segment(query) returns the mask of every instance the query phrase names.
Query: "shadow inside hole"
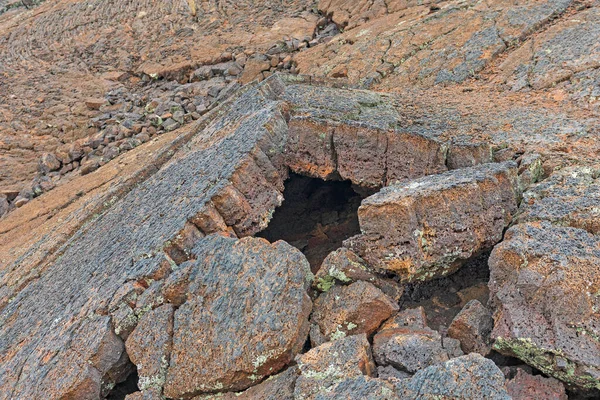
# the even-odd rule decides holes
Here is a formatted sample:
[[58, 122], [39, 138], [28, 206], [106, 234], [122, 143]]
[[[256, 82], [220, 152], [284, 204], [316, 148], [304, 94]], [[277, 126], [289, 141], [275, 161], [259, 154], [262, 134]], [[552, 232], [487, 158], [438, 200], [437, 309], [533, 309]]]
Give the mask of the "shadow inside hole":
[[325, 257], [331, 252], [342, 246], [342, 242], [346, 239], [360, 233], [357, 211], [364, 196], [354, 191], [352, 185], [349, 181], [326, 181], [291, 173], [285, 184], [284, 201], [280, 207], [276, 209], [272, 219], [267, 228], [256, 235], [272, 242], [279, 240], [284, 240], [303, 252], [310, 264], [313, 272], [317, 271]]
[[117, 384], [111, 391], [106, 398], [108, 400], [124, 400], [127, 395], [139, 391], [137, 384], [138, 382], [138, 376], [137, 371], [133, 371], [123, 382]]

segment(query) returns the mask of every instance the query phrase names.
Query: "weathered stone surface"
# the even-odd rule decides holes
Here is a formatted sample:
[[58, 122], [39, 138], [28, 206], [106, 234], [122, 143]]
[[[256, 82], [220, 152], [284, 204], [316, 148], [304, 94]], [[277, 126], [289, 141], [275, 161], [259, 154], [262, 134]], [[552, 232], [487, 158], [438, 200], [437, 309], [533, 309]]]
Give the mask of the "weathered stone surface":
[[401, 311], [392, 318], [385, 322], [381, 327], [381, 331], [388, 329], [393, 329], [407, 327], [412, 327], [420, 329], [428, 328], [426, 316], [425, 311], [423, 307], [419, 307], [412, 309], [406, 309]]
[[311, 275], [308, 263], [301, 253], [284, 242], [269, 244], [265, 239], [249, 238], [238, 240], [215, 235], [200, 240], [193, 250], [196, 260], [196, 273], [189, 287], [187, 301], [176, 310], [174, 318], [173, 348], [165, 386], [165, 396], [175, 398], [213, 392], [243, 390], [283, 368], [302, 349], [309, 331], [308, 319], [312, 304], [306, 292]]
[[8, 212], [9, 208], [9, 204], [6, 196], [2, 194], [0, 194], [0, 217], [2, 217]]
[[313, 346], [318, 346], [326, 341], [339, 339], [346, 336], [364, 333], [371, 335], [386, 320], [398, 310], [398, 305], [372, 284], [363, 281], [359, 281], [346, 286], [335, 286], [327, 292], [322, 294], [315, 300], [311, 320], [312, 325], [310, 338]]
[[349, 336], [332, 342], [327, 343], [312, 349], [306, 353], [295, 357], [301, 374], [297, 379], [293, 397], [298, 400], [315, 399], [320, 393], [329, 391], [333, 386], [346, 379], [366, 375], [373, 376], [375, 368], [372, 360], [370, 346], [365, 334]]
[[362, 234], [349, 239], [345, 243], [373, 267], [379, 270], [395, 273], [404, 281], [426, 280], [446, 275], [456, 271], [465, 261], [479, 252], [490, 248], [502, 238], [503, 230], [516, 212], [519, 195], [515, 164], [509, 162], [497, 164], [487, 164], [426, 177], [404, 184], [385, 187], [378, 193], [364, 200], [358, 211]]
[[55, 171], [61, 168], [61, 163], [56, 157], [56, 156], [50, 153], [46, 153], [41, 157], [38, 165], [41, 172], [46, 174], [52, 171]]
[[543, 161], [541, 156], [536, 153], [529, 153], [520, 158], [518, 171], [520, 188], [523, 193], [534, 184], [542, 179], [544, 171], [543, 168]]
[[504, 377], [501, 371], [491, 360], [487, 359], [476, 353], [452, 359], [444, 363], [431, 366], [418, 372], [410, 379], [399, 380], [396, 384], [396, 393], [403, 399], [423, 399], [432, 400], [442, 398], [458, 398], [468, 400], [488, 399], [501, 400], [507, 400], [511, 399], [504, 385]]
[[545, 399], [550, 400], [567, 400], [564, 385], [559, 381], [553, 378], [546, 378], [540, 375], [533, 376], [519, 368], [515, 377], [506, 382], [506, 390], [513, 400]]
[[359, 281], [365, 281], [370, 283], [378, 288], [392, 299], [398, 301], [402, 293], [402, 286], [390, 279], [386, 279], [370, 269], [362, 259], [349, 249], [342, 247], [328, 255], [315, 275], [313, 286], [320, 291], [327, 292], [334, 284], [347, 284]]
[[173, 317], [174, 309], [172, 305], [166, 304], [143, 315], [134, 331], [129, 336], [126, 342], [126, 349], [131, 361], [137, 366], [138, 376], [138, 388], [143, 391], [153, 387], [162, 388], [165, 381], [167, 368], [169, 364], [172, 346], [173, 326]]
[[316, 400], [332, 400], [336, 399], [359, 400], [400, 400], [400, 398], [394, 391], [394, 386], [390, 383], [384, 380], [362, 375], [355, 377], [346, 379], [341, 381], [326, 391], [322, 391], [312, 398]]
[[495, 341], [494, 348], [504, 354], [515, 356], [543, 372], [567, 383], [586, 388], [600, 388], [600, 349], [598, 328], [600, 324], [598, 288], [600, 284], [598, 272], [600, 261], [600, 242], [598, 238], [580, 229], [554, 226], [547, 222], [516, 225], [507, 231], [504, 241], [495, 248], [490, 257], [490, 301], [495, 309], [492, 337]]
[[589, 167], [569, 167], [555, 173], [551, 176], [524, 193], [524, 198], [517, 221], [548, 221], [557, 226], [569, 226], [583, 229], [595, 234], [600, 232], [600, 224], [597, 219], [600, 214], [600, 182], [598, 182], [599, 171], [595, 168]]
[[374, 336], [373, 343], [373, 351], [375, 362], [381, 366], [392, 366], [397, 369], [411, 374], [435, 364], [441, 363], [449, 360], [450, 358], [462, 355], [458, 342], [454, 342], [453, 339], [442, 339], [439, 333], [428, 328], [420, 329], [413, 327], [399, 328], [383, 329]]
[[[321, 1], [320, 8], [333, 15], [333, 20], [342, 26], [347, 25], [346, 31], [327, 44], [299, 54], [296, 58], [299, 70], [303, 73], [319, 76], [333, 76], [341, 67], [348, 70], [347, 78], [350, 82], [368, 84], [386, 77], [385, 87], [403, 87], [411, 85], [429, 86], [464, 82], [481, 71], [508, 48], [508, 44], [527, 37], [538, 27], [556, 15], [562, 13], [573, 2], [569, 0], [551, 0], [535, 3], [524, 1], [512, 2], [504, 1], [491, 4], [474, 1], [448, 1], [435, 8], [437, 1], [425, 2], [403, 1], [377, 2]], [[391, 64], [390, 73], [385, 72], [380, 68], [386, 64]]]
[[477, 300], [473, 300], [468, 303], [465, 306], [454, 319], [448, 329], [448, 336], [460, 341], [463, 352], [467, 354], [474, 352], [478, 353], [484, 356], [488, 355], [491, 350], [491, 344], [490, 335], [494, 325], [494, 322], [490, 311], [486, 308]]

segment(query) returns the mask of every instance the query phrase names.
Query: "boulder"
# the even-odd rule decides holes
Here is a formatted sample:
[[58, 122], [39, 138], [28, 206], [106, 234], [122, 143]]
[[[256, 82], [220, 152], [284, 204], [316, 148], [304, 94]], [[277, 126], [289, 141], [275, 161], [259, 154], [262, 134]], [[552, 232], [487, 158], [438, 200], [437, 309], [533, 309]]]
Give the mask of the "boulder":
[[359, 281], [346, 286], [337, 286], [322, 294], [315, 300], [311, 320], [312, 326], [310, 335], [313, 346], [317, 346], [327, 341], [339, 339], [349, 335], [353, 335], [365, 333], [370, 336], [386, 320], [398, 310], [398, 305], [372, 284], [363, 281]]
[[476, 353], [456, 358], [443, 363], [434, 365], [417, 372], [411, 379], [404, 379], [396, 382], [396, 393], [403, 399], [418, 399], [422, 400], [449, 399], [476, 400], [482, 399], [499, 400], [507, 400], [511, 399], [505, 387], [503, 374], [493, 362]]
[[358, 213], [362, 233], [345, 241], [345, 245], [353, 250], [372, 267], [378, 270], [397, 274], [403, 282], [428, 280], [455, 272], [466, 261], [480, 252], [490, 249], [501, 240], [503, 231], [516, 212], [519, 197], [516, 164], [512, 162], [484, 164], [474, 167], [451, 171], [414, 180], [408, 183], [389, 186], [363, 201]]
[[581, 229], [555, 226], [548, 221], [515, 225], [506, 232], [505, 240], [494, 249], [489, 259], [490, 273], [490, 303], [495, 311], [494, 316], [495, 323], [492, 335], [495, 349], [503, 354], [516, 357], [546, 374], [570, 384], [586, 389], [600, 388], [600, 345], [598, 341], [600, 321], [600, 296], [597, 288], [600, 287], [600, 239]]
[[187, 300], [174, 312], [173, 349], [167, 373], [164, 392], [167, 397], [177, 398], [205, 393], [243, 390], [258, 383], [267, 376], [276, 373], [289, 363], [304, 345], [309, 329], [308, 318], [312, 305], [306, 291], [310, 284], [311, 272], [305, 257], [296, 249], [284, 242], [270, 243], [263, 239], [249, 238], [238, 240], [214, 234], [200, 240], [193, 250], [195, 271], [187, 289]]
[[566, 394], [564, 385], [559, 381], [553, 378], [547, 378], [540, 375], [532, 375], [519, 368], [515, 377], [507, 381], [506, 386], [507, 391], [513, 400], [528, 400], [533, 399], [556, 400], [567, 400], [568, 398]]
[[300, 373], [294, 391], [294, 400], [301, 400], [316, 399], [320, 393], [327, 393], [337, 384], [347, 379], [364, 375], [373, 376], [375, 369], [371, 355], [370, 345], [365, 334], [349, 336], [332, 342], [326, 343], [296, 357]]
[[583, 229], [595, 234], [600, 232], [600, 182], [598, 178], [600, 174], [600, 170], [590, 167], [566, 167], [554, 173], [548, 178], [526, 191], [519, 211], [518, 222], [535, 221], [548, 221], [557, 226], [570, 226]]
[[466, 354], [475, 352], [485, 356], [489, 354], [491, 350], [491, 344], [490, 335], [494, 325], [494, 322], [490, 311], [482, 305], [477, 299], [468, 302], [453, 320], [448, 329], [448, 336], [460, 341], [462, 350]]
[[370, 377], [363, 375], [345, 379], [336, 384], [328, 390], [319, 392], [314, 398], [316, 400], [334, 400], [338, 399], [353, 400], [402, 400], [395, 392], [395, 388], [393, 384], [382, 379]]
[[370, 283], [378, 288], [393, 300], [398, 301], [403, 293], [402, 286], [393, 280], [384, 277], [371, 270], [362, 259], [349, 249], [343, 247], [334, 251], [328, 255], [315, 275], [313, 286], [317, 290], [325, 292], [336, 284], [347, 284], [359, 281], [365, 281]]
[[49, 153], [45, 153], [40, 159], [38, 165], [39, 169], [43, 174], [47, 174], [50, 172], [55, 171], [61, 168], [61, 163], [54, 154]]

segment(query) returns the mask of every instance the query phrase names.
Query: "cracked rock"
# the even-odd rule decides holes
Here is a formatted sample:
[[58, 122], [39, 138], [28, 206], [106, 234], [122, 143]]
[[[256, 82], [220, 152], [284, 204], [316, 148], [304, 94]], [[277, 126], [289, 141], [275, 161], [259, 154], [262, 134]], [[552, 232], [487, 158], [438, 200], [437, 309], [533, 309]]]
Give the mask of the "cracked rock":
[[491, 344], [490, 335], [494, 325], [494, 322], [490, 311], [482, 305], [479, 301], [475, 299], [467, 303], [460, 312], [456, 315], [448, 329], [448, 336], [460, 341], [463, 352], [467, 354], [475, 352], [485, 356], [489, 354], [491, 350]]
[[386, 320], [398, 310], [398, 305], [372, 284], [363, 281], [359, 281], [346, 286], [337, 286], [322, 294], [315, 300], [311, 320], [312, 326], [310, 335], [313, 346], [318, 346], [326, 341], [339, 339], [349, 335], [354, 335], [364, 333], [370, 335]]
[[403, 281], [428, 280], [455, 272], [464, 262], [478, 253], [491, 248], [501, 240], [503, 231], [516, 212], [519, 193], [517, 183], [516, 166], [513, 162], [490, 163], [413, 180], [408, 183], [389, 186], [363, 201], [358, 213], [362, 233], [345, 241], [345, 245], [353, 250], [376, 269], [397, 274]]

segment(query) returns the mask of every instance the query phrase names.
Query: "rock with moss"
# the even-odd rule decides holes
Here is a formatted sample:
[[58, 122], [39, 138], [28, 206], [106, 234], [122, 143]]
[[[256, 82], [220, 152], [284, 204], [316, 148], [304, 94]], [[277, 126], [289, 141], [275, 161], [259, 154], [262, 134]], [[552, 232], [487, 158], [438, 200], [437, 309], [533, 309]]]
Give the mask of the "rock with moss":
[[349, 249], [343, 247], [330, 253], [323, 262], [320, 268], [315, 275], [313, 287], [320, 291], [325, 292], [336, 284], [348, 284], [358, 281], [365, 281], [370, 283], [377, 287], [394, 300], [398, 301], [403, 293], [402, 285], [377, 273], [368, 267], [365, 261]]
[[294, 399], [299, 400], [312, 400], [318, 398], [319, 394], [330, 392], [334, 386], [347, 379], [367, 375], [372, 376], [375, 372], [375, 366], [372, 359], [370, 345], [365, 334], [361, 334], [347, 337], [318, 346], [303, 354], [296, 357], [300, 373], [294, 391]]
[[516, 225], [508, 230], [504, 241], [495, 248], [489, 260], [491, 274], [489, 283], [491, 304], [495, 310], [492, 337], [495, 341], [494, 349], [504, 354], [516, 357], [546, 374], [583, 389], [600, 389], [600, 274], [600, 239], [581, 229], [555, 226], [548, 221]]
[[467, 261], [479, 253], [490, 249], [502, 239], [503, 231], [516, 213], [520, 195], [518, 184], [516, 164], [512, 162], [488, 163], [413, 180], [409, 182], [385, 187], [379, 192], [363, 201], [358, 211], [361, 234], [346, 240], [344, 244], [356, 252], [372, 267], [377, 270], [395, 274], [403, 281], [408, 282], [429, 280], [453, 273]]
[[311, 318], [311, 330], [310, 335], [312, 346], [317, 346], [329, 340], [336, 340], [351, 335], [365, 333], [369, 335], [375, 332], [381, 323], [398, 311], [398, 305], [380, 290], [368, 282], [359, 281], [347, 286], [337, 286], [322, 294], [315, 300], [313, 312]]

